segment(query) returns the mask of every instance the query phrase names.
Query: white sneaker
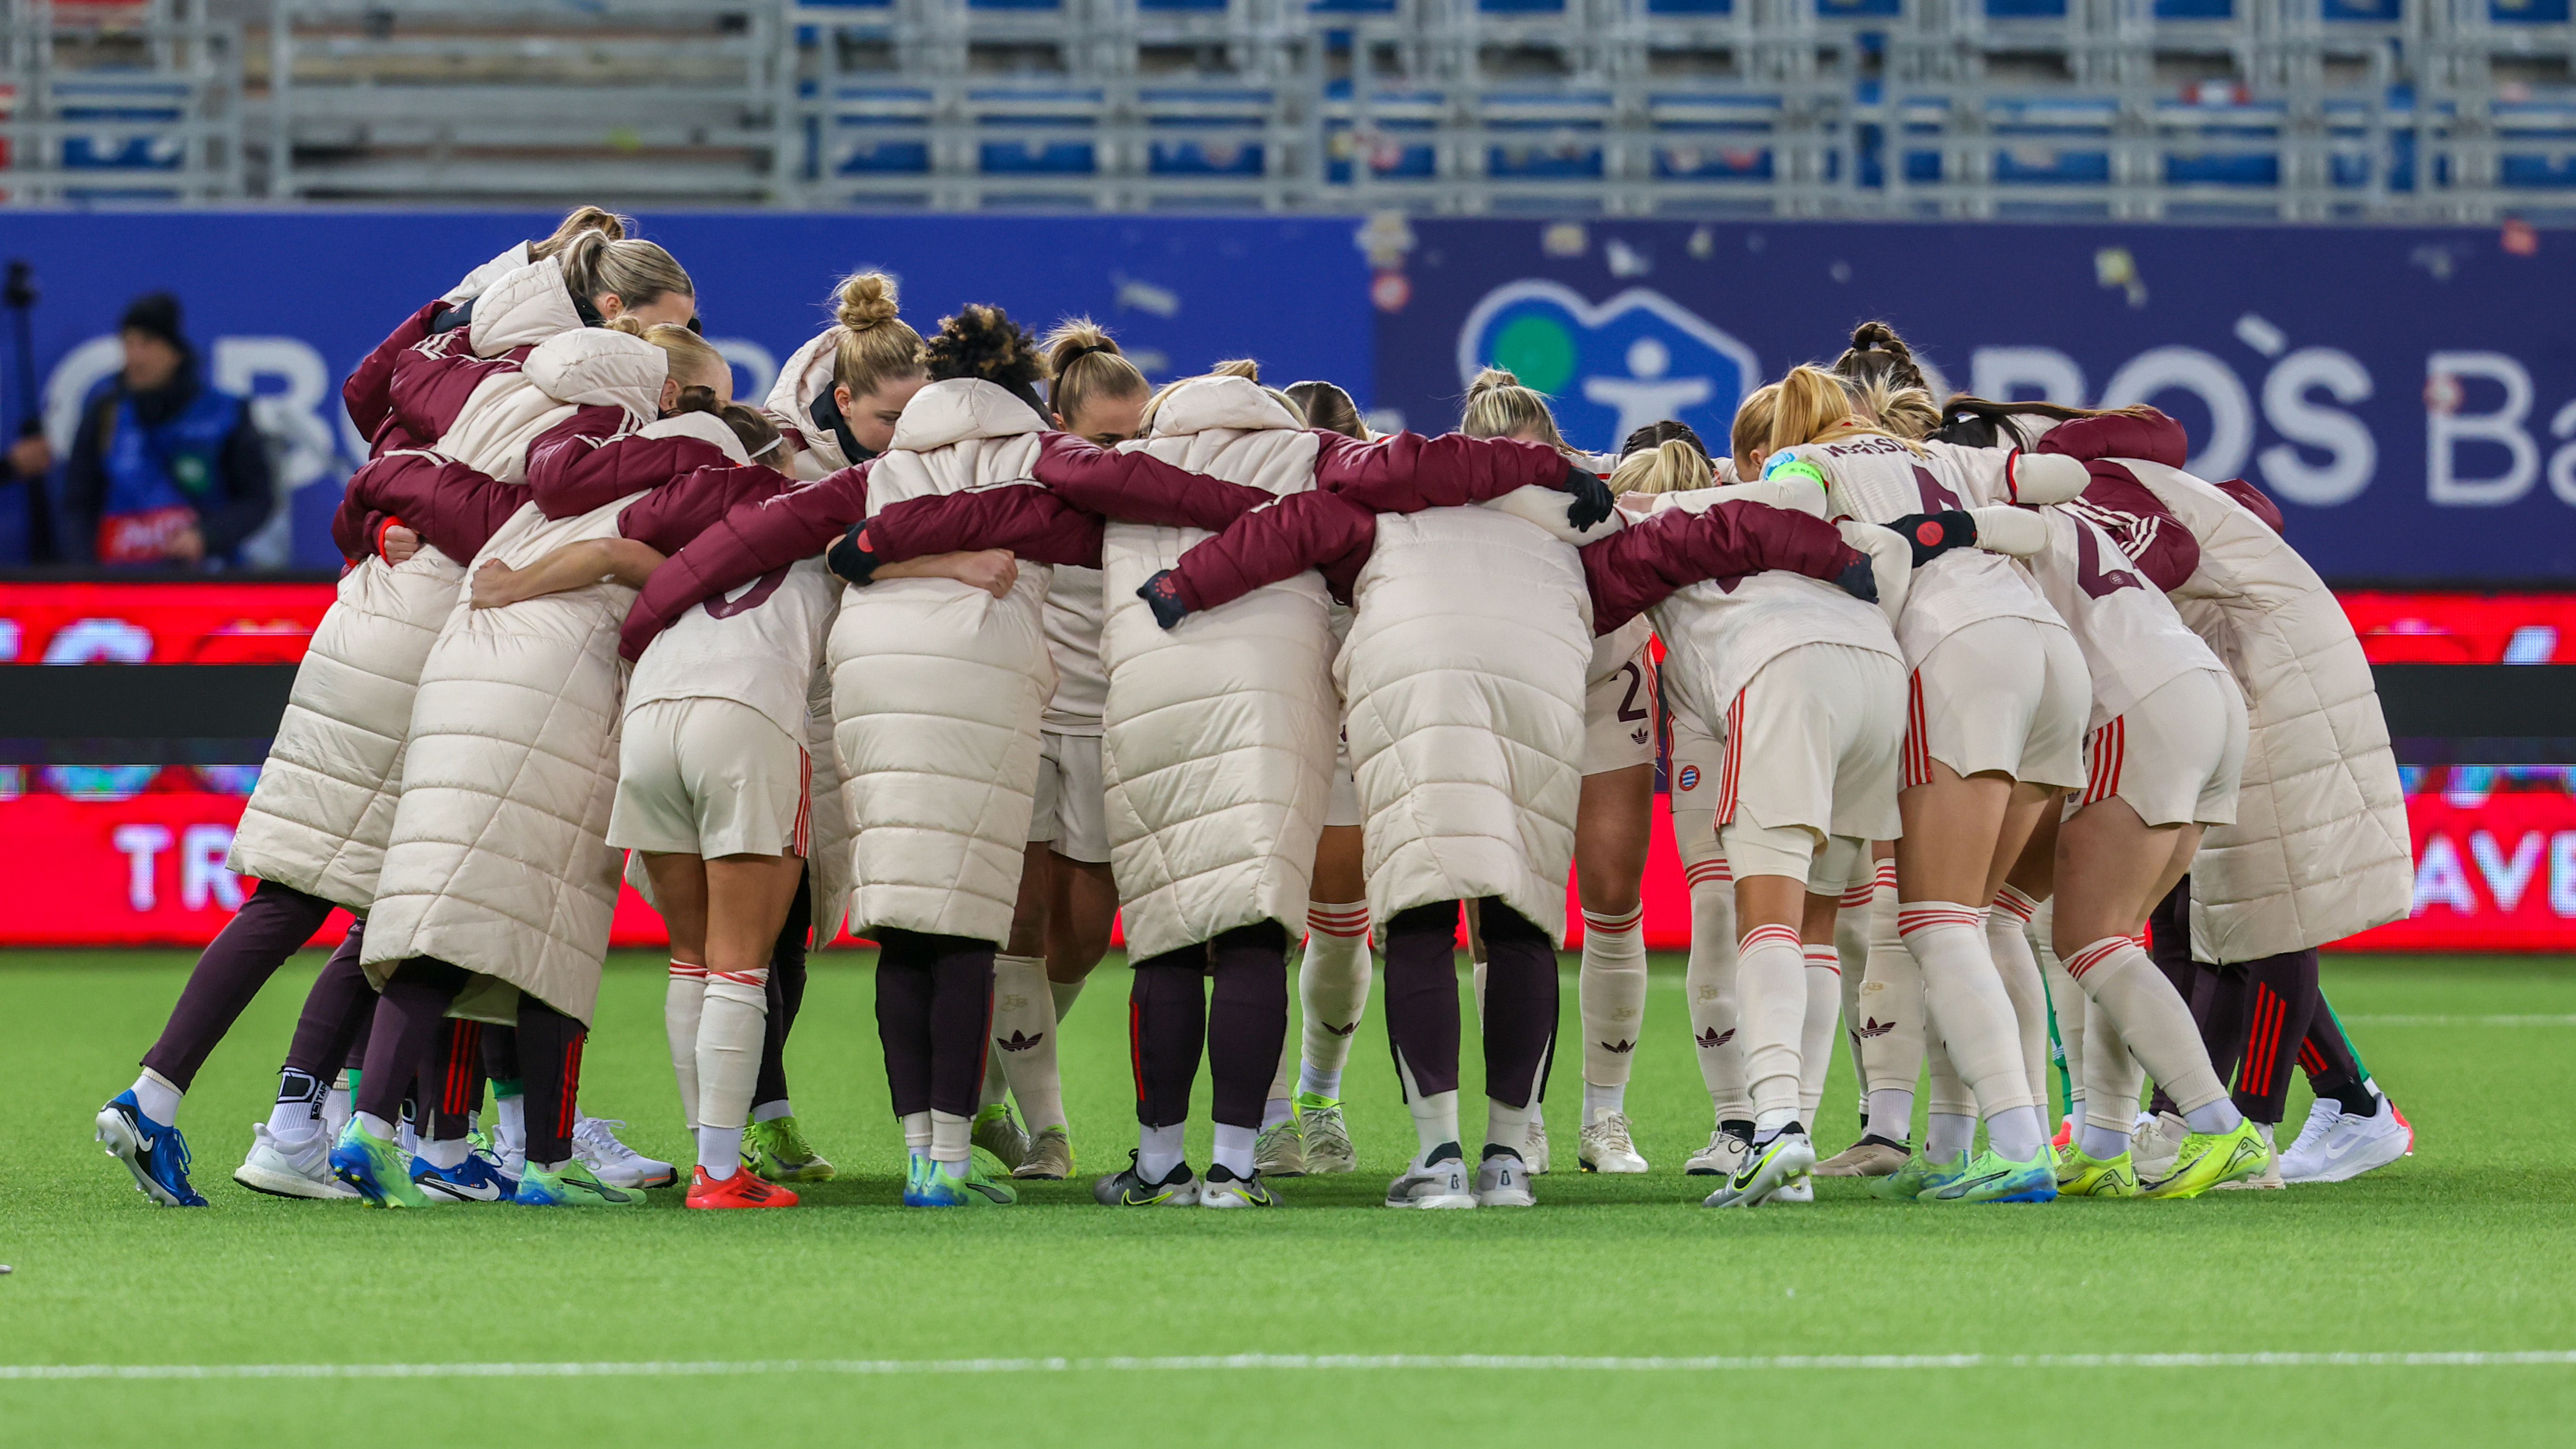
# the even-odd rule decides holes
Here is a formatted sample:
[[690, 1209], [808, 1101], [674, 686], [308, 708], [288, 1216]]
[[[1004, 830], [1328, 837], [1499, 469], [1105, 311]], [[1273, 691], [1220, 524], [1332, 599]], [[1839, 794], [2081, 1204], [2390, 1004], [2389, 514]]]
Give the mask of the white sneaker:
[[1355, 1151], [1348, 1135], [1342, 1106], [1337, 1098], [1322, 1105], [1309, 1107], [1302, 1095], [1296, 1113], [1303, 1146], [1304, 1169], [1310, 1176], [1353, 1172], [1356, 1166]]
[[2365, 1117], [2337, 1110], [2334, 1122], [2318, 1142], [2311, 1143], [2307, 1131], [2278, 1163], [2279, 1174], [2288, 1182], [2342, 1182], [2413, 1154], [2413, 1132], [2392, 1101], [2382, 1096], [2377, 1114]]
[[2289, 1170], [2291, 1163], [2311, 1157], [2327, 1136], [2331, 1134], [2342, 1113], [2342, 1105], [2336, 1098], [2327, 1097], [2313, 1100], [2308, 1117], [2294, 1142], [2280, 1154], [2285, 1177], [2289, 1180], [2306, 1180], [2302, 1177], [2291, 1177]]
[[1802, 1173], [1763, 1200], [1761, 1205], [1782, 1204], [1811, 1204], [1815, 1201], [1812, 1174]]
[[1299, 1121], [1293, 1110], [1290, 1115], [1261, 1129], [1255, 1140], [1255, 1170], [1259, 1177], [1291, 1177], [1304, 1175], [1307, 1169]]
[[1578, 1158], [1581, 1171], [1609, 1174], [1643, 1174], [1649, 1171], [1649, 1163], [1634, 1149], [1630, 1122], [1624, 1113], [1610, 1113], [1581, 1128], [1578, 1140]]
[[1474, 1205], [1478, 1207], [1535, 1207], [1536, 1200], [1529, 1184], [1525, 1165], [1516, 1153], [1506, 1146], [1488, 1146], [1478, 1167], [1473, 1194]]
[[1732, 1177], [1741, 1167], [1750, 1146], [1749, 1140], [1723, 1130], [1712, 1131], [1708, 1145], [1685, 1161], [1685, 1175]]
[[1530, 1121], [1527, 1139], [1520, 1152], [1528, 1173], [1533, 1176], [1546, 1175], [1550, 1170], [1550, 1147], [1543, 1115], [1534, 1113]]
[[1407, 1170], [1390, 1184], [1385, 1205], [1394, 1208], [1445, 1209], [1471, 1209], [1477, 1205], [1462, 1158], [1450, 1147], [1449, 1154], [1434, 1164], [1418, 1157], [1408, 1164]]
[[641, 1155], [616, 1138], [612, 1129], [628, 1125], [623, 1119], [578, 1118], [571, 1140], [575, 1158], [589, 1168], [600, 1181], [616, 1187], [636, 1189], [667, 1187], [676, 1181], [672, 1164]]
[[299, 1138], [278, 1138], [264, 1122], [254, 1124], [254, 1145], [233, 1174], [234, 1181], [251, 1190], [276, 1196], [311, 1199], [356, 1198], [358, 1191], [333, 1177], [328, 1160], [333, 1140], [318, 1130]]

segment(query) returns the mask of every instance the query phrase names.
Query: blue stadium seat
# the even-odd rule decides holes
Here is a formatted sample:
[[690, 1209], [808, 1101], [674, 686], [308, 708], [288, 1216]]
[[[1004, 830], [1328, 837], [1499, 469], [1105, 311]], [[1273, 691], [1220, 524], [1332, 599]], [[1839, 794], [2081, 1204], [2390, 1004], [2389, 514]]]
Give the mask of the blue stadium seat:
[[59, 163], [67, 170], [110, 172], [178, 171], [185, 164], [186, 142], [174, 129], [185, 121], [189, 88], [186, 82], [115, 78], [67, 77], [53, 81], [51, 88], [61, 123], [90, 128], [63, 135]]
[[1310, 12], [1321, 13], [1375, 14], [1393, 13], [1397, 8], [1397, 0], [1309, 0], [1308, 8]]
[[2110, 179], [2109, 142], [2120, 106], [2116, 98], [2085, 96], [2045, 97], [1993, 95], [1984, 102], [1989, 132], [2006, 143], [1993, 154], [1993, 180], [2004, 185], [2107, 185]]
[[1660, 15], [1721, 15], [1732, 14], [1734, 10], [1733, 0], [1646, 0], [1646, 13]]
[[2156, 126], [2163, 143], [2162, 174], [2167, 184], [2236, 187], [2274, 187], [2281, 182], [2281, 144], [2287, 117], [2286, 103], [2257, 100], [2232, 88], [2200, 87], [2196, 95], [2156, 104]]
[[1100, 89], [1046, 84], [1020, 86], [1000, 85], [970, 89], [967, 99], [977, 125], [993, 128], [1070, 132], [1061, 139], [1044, 134], [1011, 138], [986, 137], [977, 142], [978, 170], [987, 175], [1089, 175], [1098, 172], [1098, 149], [1093, 134], [1105, 97]]
[[1900, 17], [1903, 12], [1902, 0], [1814, 0], [1816, 15], [1821, 18], [1834, 19], [1892, 19]]
[[[1149, 129], [1187, 130], [1203, 134], [1153, 138], [1148, 147], [1147, 168], [1150, 174], [1178, 176], [1259, 176], [1266, 173], [1267, 147], [1261, 137], [1276, 104], [1275, 92], [1264, 88], [1151, 87], [1138, 90], [1137, 103]], [[1238, 141], [1226, 132], [1244, 133]]]
[[2489, 21], [2500, 24], [2538, 24], [2561, 25], [2570, 22], [2570, 0], [2488, 0]]
[[830, 174], [844, 176], [923, 174], [930, 170], [928, 128], [935, 97], [929, 89], [879, 86], [847, 86], [836, 92], [830, 112], [831, 137], [825, 148]]
[[2490, 110], [2498, 140], [2497, 181], [2506, 188], [2563, 190], [2576, 187], [2576, 101], [2561, 100], [2495, 101]]
[[1982, 10], [1985, 17], [2001, 19], [2062, 18], [2068, 13], [2068, 0], [1982, 0]]
[[1433, 136], [1446, 109], [1446, 96], [1440, 92], [1383, 89], [1370, 92], [1369, 119], [1376, 132], [1370, 144], [1356, 131], [1357, 109], [1353, 106], [1351, 82], [1344, 78], [1328, 84], [1325, 95], [1326, 181], [1343, 186], [1353, 182], [1355, 163], [1364, 164], [1374, 181], [1426, 179], [1438, 176], [1438, 152]]
[[2327, 23], [2394, 23], [2403, 18], [2403, 0], [2321, 0], [2320, 18]]
[[2226, 20], [2234, 17], [2234, 0], [2154, 0], [2153, 13], [2155, 18], [2161, 20]]
[[[1612, 115], [1613, 99], [1609, 92], [1551, 92], [1488, 92], [1480, 116], [1487, 133], [1486, 172], [1489, 177], [1551, 180], [1599, 178], [1605, 174], [1603, 136]], [[1496, 132], [1505, 133], [1508, 139], [1494, 140]]]
[[1768, 181], [1775, 175], [1775, 156], [1770, 140], [1782, 121], [1783, 103], [1779, 95], [1713, 91], [1695, 92], [1674, 91], [1649, 94], [1647, 104], [1649, 123], [1656, 134], [1651, 160], [1652, 176], [1661, 181]]

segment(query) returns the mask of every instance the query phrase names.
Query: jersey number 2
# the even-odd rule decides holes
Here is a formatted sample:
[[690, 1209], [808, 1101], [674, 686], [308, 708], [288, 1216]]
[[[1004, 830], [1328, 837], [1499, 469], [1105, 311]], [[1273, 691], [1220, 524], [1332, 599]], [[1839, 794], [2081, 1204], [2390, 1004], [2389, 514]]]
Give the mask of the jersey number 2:
[[1620, 722], [1632, 722], [1649, 718], [1649, 711], [1639, 705], [1639, 697], [1643, 684], [1643, 672], [1638, 662], [1632, 660], [1620, 666], [1628, 679], [1627, 687], [1616, 717]]

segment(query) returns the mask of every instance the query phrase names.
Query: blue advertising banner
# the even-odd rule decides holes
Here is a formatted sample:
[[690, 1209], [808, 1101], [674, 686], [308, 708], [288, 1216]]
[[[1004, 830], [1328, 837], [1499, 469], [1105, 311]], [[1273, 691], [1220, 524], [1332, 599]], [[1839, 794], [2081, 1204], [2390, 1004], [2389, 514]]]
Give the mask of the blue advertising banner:
[[[668, 246], [696, 281], [705, 333], [735, 362], [737, 396], [762, 397], [779, 363], [827, 323], [831, 283], [852, 270], [878, 267], [899, 277], [905, 316], [925, 333], [963, 302], [996, 302], [1034, 331], [1077, 313], [1102, 321], [1155, 380], [1191, 374], [1224, 357], [1255, 356], [1278, 381], [1330, 376], [1367, 397], [1371, 337], [1366, 268], [1347, 218], [876, 217], [693, 213], [642, 217], [642, 233]], [[551, 232], [555, 215], [526, 213], [170, 213], [113, 214], [0, 213], [0, 254], [30, 261], [43, 296], [32, 317], [43, 408], [58, 454], [65, 454], [84, 399], [121, 365], [115, 323], [132, 297], [157, 289], [177, 293], [207, 376], [219, 387], [254, 398], [292, 503], [248, 552], [260, 564], [336, 566], [326, 527], [344, 477], [366, 453], [339, 404], [340, 382], [398, 321], [514, 240]], [[0, 487], [0, 563], [22, 560], [23, 489]], [[14, 351], [0, 354], [7, 381], [0, 413], [14, 429], [20, 393]]]
[[1638, 424], [1678, 416], [1722, 450], [1738, 398], [1798, 361], [1831, 361], [1857, 321], [1886, 318], [1951, 389], [2096, 406], [2148, 401], [2186, 422], [2194, 442], [2193, 472], [2255, 481], [2283, 504], [2291, 538], [2328, 577], [2359, 580], [2530, 580], [2576, 576], [2576, 314], [2568, 282], [2576, 235], [2513, 225], [2497, 230], [1513, 221], [1386, 219], [1362, 233], [1377, 271], [1377, 407], [1422, 432], [1454, 427], [1466, 380], [1492, 362], [1551, 395], [1569, 442], [1606, 451]]

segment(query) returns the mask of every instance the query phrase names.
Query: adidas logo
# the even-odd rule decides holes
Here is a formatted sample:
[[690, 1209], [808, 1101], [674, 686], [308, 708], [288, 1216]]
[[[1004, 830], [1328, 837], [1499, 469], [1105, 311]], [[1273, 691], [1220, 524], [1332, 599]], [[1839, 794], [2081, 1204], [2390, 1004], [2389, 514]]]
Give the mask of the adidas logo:
[[1647, 743], [1649, 738], [1649, 730], [1642, 726], [1632, 732], [1632, 742], [1641, 745]]
[[996, 1045], [1009, 1052], [1025, 1051], [1035, 1047], [1043, 1040], [1044, 1032], [1033, 1036], [1015, 1030], [1009, 1038], [995, 1038]]
[[1605, 1042], [1599, 1043], [1604, 1049], [1617, 1054], [1627, 1054], [1633, 1052], [1635, 1041]]
[[1321, 1024], [1329, 1033], [1338, 1037], [1348, 1037], [1355, 1032], [1358, 1023], [1355, 1019], [1352, 1023], [1336, 1025], [1328, 1021]]
[[1734, 1028], [1721, 1033], [1712, 1028], [1697, 1035], [1696, 1040], [1701, 1049], [1713, 1049], [1729, 1042], [1735, 1034]]
[[1856, 1029], [1856, 1034], [1863, 1039], [1872, 1039], [1885, 1035], [1894, 1029], [1894, 1023], [1880, 1023], [1872, 1016], [1861, 1026]]

